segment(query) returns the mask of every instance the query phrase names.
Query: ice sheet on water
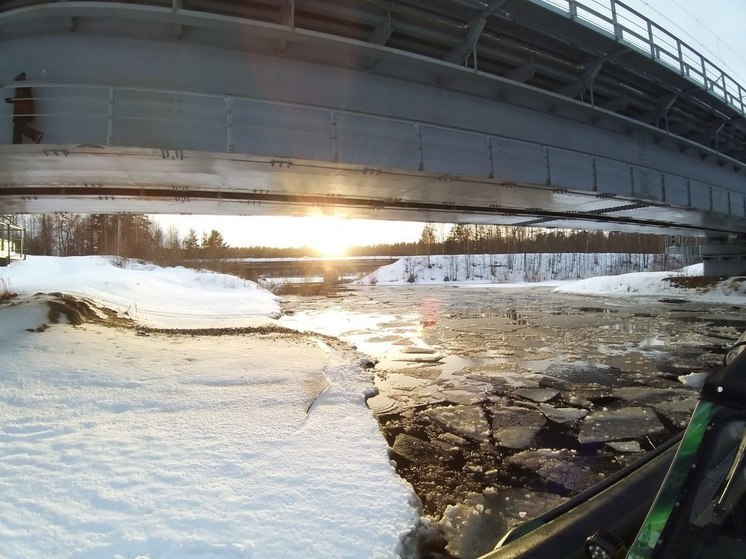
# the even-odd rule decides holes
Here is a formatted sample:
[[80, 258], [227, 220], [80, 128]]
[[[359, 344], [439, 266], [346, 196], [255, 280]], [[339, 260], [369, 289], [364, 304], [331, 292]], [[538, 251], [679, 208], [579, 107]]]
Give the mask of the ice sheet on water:
[[570, 423], [584, 418], [588, 413], [587, 409], [578, 408], [556, 407], [549, 404], [541, 404], [539, 407], [540, 411], [551, 421], [556, 423], [563, 424]]
[[377, 415], [384, 415], [397, 413], [401, 411], [401, 407], [400, 402], [385, 395], [378, 394], [367, 399], [366, 402], [369, 408]]
[[543, 512], [562, 503], [565, 499], [556, 495], [522, 489], [511, 488], [499, 491], [489, 488], [482, 494], [473, 493], [469, 495], [460, 503], [448, 507], [438, 523], [448, 540], [447, 550], [454, 556], [460, 558], [473, 558], [491, 551], [502, 536], [508, 531], [521, 523], [536, 517]]
[[599, 363], [579, 362], [555, 363], [546, 368], [541, 385], [555, 387], [561, 389], [567, 389], [575, 385], [581, 385], [585, 386], [593, 384], [606, 387], [624, 386], [627, 382], [620, 378], [621, 371]]
[[562, 487], [568, 491], [576, 493], [588, 488], [602, 480], [602, 476], [591, 467], [592, 458], [577, 456], [573, 451], [563, 450], [538, 449], [522, 451], [508, 458], [506, 464], [523, 470], [530, 475], [537, 475], [545, 484]]
[[443, 450], [438, 446], [418, 437], [413, 436], [406, 433], [400, 433], [396, 438], [392, 447], [392, 451], [397, 455], [414, 464], [428, 464], [437, 459], [439, 455], [443, 454]]
[[696, 404], [698, 393], [691, 389], [681, 388], [622, 387], [613, 391], [613, 396], [627, 403], [650, 407], [679, 427], [685, 427]]
[[582, 444], [634, 439], [647, 435], [661, 434], [666, 430], [652, 409], [639, 407], [633, 407], [614, 411], [601, 411], [590, 413], [584, 420], [577, 440]]
[[390, 389], [406, 391], [411, 391], [429, 384], [430, 380], [415, 377], [400, 373], [389, 373], [380, 382], [383, 389]]
[[607, 442], [606, 445], [612, 449], [618, 452], [625, 453], [638, 453], [643, 451], [638, 441], [616, 441], [614, 442]]
[[464, 389], [444, 389], [440, 391], [444, 400], [448, 402], [456, 404], [473, 405], [485, 401], [486, 397], [486, 392], [484, 388], [480, 387], [473, 387], [465, 386]]
[[636, 386], [634, 387], [624, 387], [613, 390], [613, 396], [627, 402], [635, 403], [639, 405], [650, 405], [672, 400], [696, 396], [696, 393], [691, 390], [680, 388], [655, 388], [644, 386]]
[[529, 400], [540, 403], [547, 402], [559, 395], [560, 391], [555, 389], [530, 389], [529, 388], [516, 390], [513, 394]]
[[656, 412], [669, 419], [674, 424], [683, 429], [688, 423], [697, 402], [697, 397], [695, 393], [687, 397], [667, 401], [656, 404], [653, 407]]
[[503, 407], [493, 411], [492, 423], [493, 435], [496, 445], [512, 449], [524, 449], [535, 446], [535, 436], [542, 429], [546, 422], [544, 415], [536, 410], [514, 407]]
[[429, 418], [434, 423], [445, 430], [470, 439], [478, 441], [487, 441], [490, 433], [490, 426], [481, 408], [477, 406], [453, 406], [433, 408], [422, 412], [422, 415]]

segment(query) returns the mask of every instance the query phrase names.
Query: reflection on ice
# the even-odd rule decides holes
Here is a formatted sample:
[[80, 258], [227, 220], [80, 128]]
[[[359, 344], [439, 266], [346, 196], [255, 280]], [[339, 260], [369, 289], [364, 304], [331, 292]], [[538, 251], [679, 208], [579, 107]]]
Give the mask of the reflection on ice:
[[546, 490], [563, 495], [567, 495], [579, 492], [601, 481], [604, 476], [597, 471], [597, 466], [594, 458], [589, 458], [577, 455], [574, 451], [566, 450], [540, 449], [536, 450], [526, 450], [513, 455], [506, 460], [507, 464], [532, 477], [538, 477], [538, 483], [543, 484]]

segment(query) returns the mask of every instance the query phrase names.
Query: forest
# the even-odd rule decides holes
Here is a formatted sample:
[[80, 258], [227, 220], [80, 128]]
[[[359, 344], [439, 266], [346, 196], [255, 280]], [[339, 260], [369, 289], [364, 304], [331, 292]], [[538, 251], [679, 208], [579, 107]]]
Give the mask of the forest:
[[[192, 262], [218, 269], [221, 261], [237, 258], [300, 257], [320, 256], [310, 247], [284, 248], [271, 247], [271, 239], [257, 239], [256, 246], [230, 247], [217, 228], [199, 234], [193, 228], [183, 236], [175, 226], [164, 229], [150, 216], [139, 214], [89, 214], [56, 213], [14, 216], [14, 222], [26, 230], [25, 250], [27, 254], [61, 256], [94, 255], [109, 255], [146, 260], [163, 265], [188, 265]], [[538, 228], [459, 224], [451, 225], [426, 223], [419, 241], [353, 247], [347, 252], [348, 256], [401, 256], [449, 254], [507, 254], [530, 253], [663, 253], [670, 244], [686, 244], [687, 240], [658, 235], [575, 230], [554, 230]]]

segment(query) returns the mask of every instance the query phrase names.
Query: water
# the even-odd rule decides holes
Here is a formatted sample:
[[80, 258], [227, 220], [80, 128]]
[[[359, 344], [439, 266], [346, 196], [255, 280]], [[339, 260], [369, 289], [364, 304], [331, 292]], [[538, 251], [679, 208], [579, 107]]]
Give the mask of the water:
[[372, 372], [378, 395], [368, 400], [392, 449], [398, 472], [411, 483], [423, 503], [424, 513], [440, 525], [448, 543], [445, 551], [456, 553], [467, 533], [488, 542], [497, 541], [504, 531], [596, 483], [633, 460], [641, 452], [652, 449], [685, 426], [698, 393], [678, 380], [683, 375], [712, 371], [720, 365], [725, 350], [746, 328], [746, 318], [740, 310], [729, 306], [643, 298], [620, 299], [556, 294], [548, 288], [516, 288], [436, 286], [354, 287], [333, 297], [286, 297], [284, 306], [294, 314], [280, 319], [281, 325], [338, 336], [378, 362]]
[[555, 294], [549, 288], [501, 289], [489, 287], [398, 286], [394, 287], [351, 288], [333, 297], [286, 297], [284, 307], [295, 312], [292, 316], [282, 318], [281, 324], [341, 337], [380, 362], [379, 369], [402, 370], [426, 363], [436, 366], [446, 376], [473, 369], [509, 369], [527, 372], [541, 372], [554, 362], [579, 361], [593, 362], [623, 369], [626, 374], [650, 374], [652, 362], [678, 363], [684, 367], [708, 366], [719, 361], [718, 354], [746, 328], [746, 317], [734, 307], [676, 301], [672, 303], [641, 298], [621, 299]]

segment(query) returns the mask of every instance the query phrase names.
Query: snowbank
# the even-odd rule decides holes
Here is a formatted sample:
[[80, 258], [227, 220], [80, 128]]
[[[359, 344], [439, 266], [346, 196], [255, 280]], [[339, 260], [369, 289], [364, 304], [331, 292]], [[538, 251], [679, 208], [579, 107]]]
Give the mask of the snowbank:
[[676, 278], [701, 277], [703, 272], [702, 263], [673, 272], [654, 272], [625, 274], [616, 276], [590, 278], [567, 284], [557, 288], [557, 292], [577, 294], [594, 294], [612, 296], [639, 296], [671, 297], [689, 299], [694, 298], [698, 301], [739, 305], [746, 304], [746, 278], [735, 277], [720, 281], [714, 279], [710, 281], [692, 282], [691, 286], [682, 286], [683, 282], [676, 282]]
[[[680, 258], [676, 256], [648, 254], [538, 253], [536, 254], [424, 256], [405, 257], [366, 276], [356, 283], [366, 285], [434, 284], [455, 283], [462, 285], [493, 285], [504, 287], [533, 285], [554, 286], [561, 293], [618, 296], [668, 296], [715, 303], [746, 304], [746, 278], [735, 277], [722, 281], [703, 281], [685, 285], [674, 278], [703, 276], [702, 264], [679, 268]], [[672, 271], [655, 271], [665, 269]]]
[[421, 256], [405, 257], [390, 265], [382, 267], [358, 281], [361, 285], [414, 283], [421, 284], [438, 284], [447, 282], [498, 283], [539, 282], [570, 280], [605, 275], [612, 275], [630, 272], [651, 271], [680, 267], [682, 262], [679, 257], [651, 254], [535, 253], [522, 254], [494, 254]]
[[0, 386], [0, 554], [5, 559], [59, 558], [260, 559], [315, 557], [396, 559], [407, 555], [407, 536], [419, 523], [419, 505], [410, 486], [397, 475], [388, 457], [388, 446], [363, 398], [371, 380], [352, 355], [302, 335], [242, 336], [141, 335], [134, 330], [89, 323], [77, 328], [63, 323], [37, 328], [48, 321], [47, 297], [33, 297], [33, 293], [66, 291], [127, 311], [141, 322], [164, 327], [228, 326], [264, 319], [278, 311], [277, 299], [249, 282], [218, 274], [139, 264], [117, 267], [108, 258], [35, 258], [0, 271], [0, 285], [22, 295], [0, 304], [0, 350], [3, 356]]
[[0, 270], [0, 285], [20, 295], [30, 295], [37, 292], [59, 291], [92, 299], [120, 312], [125, 313], [142, 325], [163, 328], [197, 328], [257, 326], [280, 316], [279, 299], [253, 282], [227, 275], [179, 267], [167, 268], [125, 260], [120, 267], [113, 257], [90, 256], [59, 258], [55, 257], [29, 256], [26, 261], [12, 263], [9, 267]]

